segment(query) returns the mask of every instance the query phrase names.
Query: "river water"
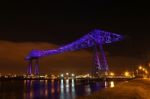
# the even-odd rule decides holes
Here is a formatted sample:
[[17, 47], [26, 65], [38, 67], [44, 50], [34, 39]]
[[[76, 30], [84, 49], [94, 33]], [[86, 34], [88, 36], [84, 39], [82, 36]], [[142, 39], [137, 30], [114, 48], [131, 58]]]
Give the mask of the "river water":
[[69, 79], [64, 80], [63, 79], [59, 80], [10, 80], [0, 81], [0, 99], [74, 99], [79, 96], [86, 96], [91, 94], [96, 91], [101, 90], [108, 87], [114, 87], [115, 85], [114, 81], [104, 82], [97, 82], [89, 83], [81, 82], [73, 79], [67, 80]]

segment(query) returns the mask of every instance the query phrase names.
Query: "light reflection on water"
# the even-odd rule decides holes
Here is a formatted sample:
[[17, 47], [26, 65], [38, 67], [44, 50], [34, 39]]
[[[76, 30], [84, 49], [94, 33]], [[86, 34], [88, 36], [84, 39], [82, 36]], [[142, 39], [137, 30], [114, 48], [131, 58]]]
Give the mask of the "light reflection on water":
[[114, 86], [114, 81], [110, 81], [110, 86], [112, 89], [115, 85]]
[[10, 99], [13, 97], [20, 99], [44, 99], [74, 99], [78, 96], [84, 96], [89, 95], [94, 92], [108, 87], [113, 88], [115, 85], [114, 81], [106, 82], [95, 82], [87, 83], [78, 81], [74, 79], [62, 79], [60, 80], [22, 80], [15, 80], [11, 82], [9, 81], [0, 81], [0, 99], [4, 99], [6, 98]]

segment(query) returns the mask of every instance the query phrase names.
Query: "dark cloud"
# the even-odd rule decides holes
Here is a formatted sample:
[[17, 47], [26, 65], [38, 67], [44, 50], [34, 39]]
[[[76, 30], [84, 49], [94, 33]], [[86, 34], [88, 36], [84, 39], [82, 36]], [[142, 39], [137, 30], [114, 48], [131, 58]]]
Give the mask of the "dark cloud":
[[[33, 49], [40, 49], [38, 50], [45, 49], [53, 49], [59, 47], [56, 45], [43, 42], [38, 42], [34, 43], [28, 42], [20, 43], [4, 41], [0, 41], [0, 72], [3, 73], [26, 73], [27, 63], [24, 59], [25, 56]], [[93, 53], [89, 51], [83, 50], [79, 50], [81, 51], [69, 52], [57, 55], [45, 57], [41, 59], [40, 60], [40, 73], [56, 73], [65, 72], [86, 73], [91, 71], [92, 66], [93, 62], [92, 64]], [[125, 56], [109, 56], [109, 54], [107, 51], [108, 61], [109, 65], [111, 70], [120, 71], [129, 70], [127, 69], [131, 70], [135, 69], [137, 65], [143, 62], [143, 60], [132, 58]]]

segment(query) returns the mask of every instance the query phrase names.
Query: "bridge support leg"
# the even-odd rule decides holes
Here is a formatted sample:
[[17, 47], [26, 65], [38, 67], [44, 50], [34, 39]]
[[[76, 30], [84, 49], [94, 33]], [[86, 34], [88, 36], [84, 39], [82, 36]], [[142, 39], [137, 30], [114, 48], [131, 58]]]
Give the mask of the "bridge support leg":
[[99, 75], [99, 71], [101, 70], [101, 66], [100, 62], [99, 55], [96, 44], [94, 50], [94, 55], [93, 59], [94, 63], [94, 68], [93, 69], [92, 74], [94, 77], [98, 77]]
[[[92, 74], [94, 77], [98, 77], [103, 76], [101, 77], [108, 75], [108, 66], [105, 54], [105, 52], [104, 52], [102, 44], [96, 44], [95, 42], [94, 55], [94, 68]], [[99, 47], [99, 52], [98, 50]], [[100, 54], [99, 53], [100, 51]], [[100, 56], [100, 59], [99, 57]]]
[[32, 60], [29, 60], [29, 61], [27, 69], [27, 74], [30, 75], [32, 74]]
[[108, 68], [107, 60], [106, 59], [105, 52], [104, 52], [102, 44], [99, 44], [100, 51], [101, 55], [102, 66], [102, 70], [106, 72], [108, 72], [109, 69]]
[[34, 74], [37, 75], [39, 74], [39, 59], [36, 59], [35, 62], [35, 69]]
[[101, 64], [102, 71], [104, 75], [108, 75], [108, 69], [109, 71], [108, 66], [108, 64], [106, 59], [105, 52], [104, 52], [102, 44], [99, 44], [100, 51], [101, 55], [101, 60], [102, 66]]

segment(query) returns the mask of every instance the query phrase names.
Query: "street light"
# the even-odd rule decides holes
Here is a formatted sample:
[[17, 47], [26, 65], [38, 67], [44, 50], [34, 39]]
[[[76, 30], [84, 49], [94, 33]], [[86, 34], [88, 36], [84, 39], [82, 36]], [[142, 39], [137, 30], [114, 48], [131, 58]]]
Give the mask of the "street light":
[[147, 69], [143, 68], [141, 69], [144, 71]]
[[59, 76], [64, 77], [64, 75], [62, 74]]
[[138, 69], [141, 70], [144, 68], [141, 66], [139, 66]]
[[129, 75], [130, 77], [130, 74], [127, 70], [124, 74], [124, 76], [128, 77]]
[[110, 72], [110, 76], [114, 76], [115, 74], [112, 72]]
[[76, 74], [72, 74], [72, 77], [76, 76], [74, 75]]
[[70, 73], [66, 73], [67, 77], [69, 74]]

